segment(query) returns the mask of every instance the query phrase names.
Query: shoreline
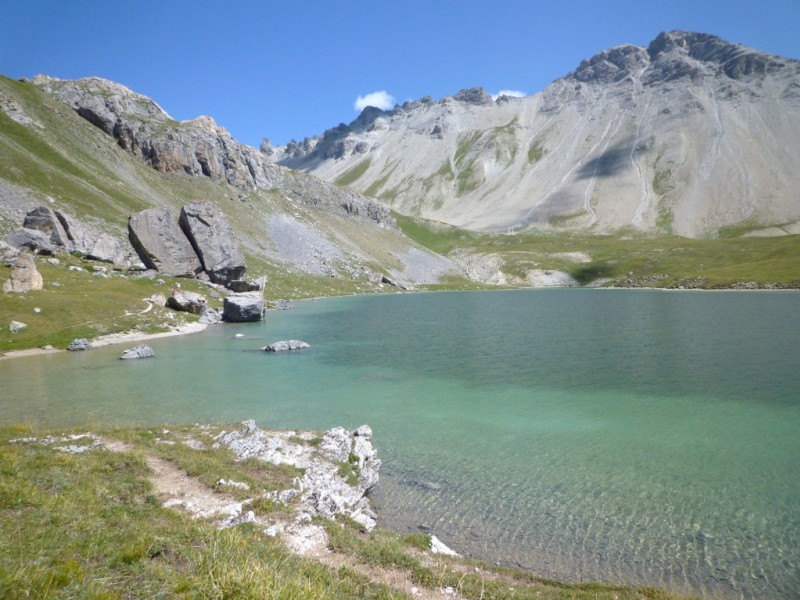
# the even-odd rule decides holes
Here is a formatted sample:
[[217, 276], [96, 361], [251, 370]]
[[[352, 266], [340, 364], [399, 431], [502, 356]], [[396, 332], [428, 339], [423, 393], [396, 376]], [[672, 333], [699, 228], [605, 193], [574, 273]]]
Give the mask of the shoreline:
[[[93, 347], [101, 347], [119, 344], [145, 341], [155, 339], [197, 333], [206, 329], [209, 325], [197, 322], [181, 324], [168, 331], [150, 334], [134, 331], [108, 334], [92, 339], [91, 343]], [[13, 350], [0, 354], [0, 360], [6, 360], [40, 355], [61, 353], [67, 351], [54, 348], [29, 348], [31, 349]]]

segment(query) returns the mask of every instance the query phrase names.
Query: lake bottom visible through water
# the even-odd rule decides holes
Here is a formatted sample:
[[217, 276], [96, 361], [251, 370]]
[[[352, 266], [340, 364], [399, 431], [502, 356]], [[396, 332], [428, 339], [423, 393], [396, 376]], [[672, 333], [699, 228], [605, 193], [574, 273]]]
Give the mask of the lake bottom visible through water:
[[[383, 464], [376, 500], [382, 525], [403, 531], [431, 531], [461, 554], [521, 567], [545, 577], [654, 586], [716, 598], [800, 598], [800, 329], [800, 295], [792, 293], [715, 293], [632, 290], [533, 290], [514, 292], [426, 294], [349, 298], [297, 303], [294, 310], [268, 314], [265, 323], [217, 326], [199, 335], [152, 341], [158, 357], [134, 363], [116, 360], [121, 347], [0, 361], [0, 377], [6, 392], [0, 402], [3, 422], [33, 422], [52, 426], [88, 423], [236, 422], [253, 417], [261, 427], [304, 428], [353, 427], [369, 423]], [[310, 342], [311, 350], [273, 356], [256, 350], [271, 341], [295, 338]]]

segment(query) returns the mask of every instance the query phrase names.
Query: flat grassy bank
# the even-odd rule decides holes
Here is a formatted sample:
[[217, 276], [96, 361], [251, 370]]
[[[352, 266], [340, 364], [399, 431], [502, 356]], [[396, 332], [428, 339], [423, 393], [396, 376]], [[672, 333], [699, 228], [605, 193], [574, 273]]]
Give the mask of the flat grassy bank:
[[[327, 554], [320, 558], [304, 558], [291, 553], [279, 538], [268, 537], [256, 525], [245, 523], [222, 531], [209, 519], [194, 519], [179, 509], [165, 508], [150, 465], [152, 460], [165, 461], [200, 486], [215, 490], [213, 482], [223, 477], [249, 483], [251, 495], [285, 487], [298, 470], [252, 460], [237, 461], [228, 450], [192, 447], [188, 440], [206, 440], [222, 428], [191, 426], [103, 430], [91, 429], [93, 436], [58, 442], [53, 440], [88, 431], [46, 431], [16, 426], [0, 428], [0, 577], [0, 598], [379, 598], [444, 597], [514, 599], [667, 599], [676, 597], [660, 590], [596, 584], [570, 584], [540, 578], [536, 575], [429, 553], [430, 538], [426, 534], [400, 535], [380, 529], [368, 534], [351, 522], [324, 522], [329, 537]], [[261, 518], [285, 518], [285, 507], [261, 499], [250, 506]], [[57, 449], [66, 445], [73, 447], [73, 453]]]
[[[481, 233], [463, 230], [451, 226], [394, 214], [405, 234], [427, 248], [444, 255], [459, 249], [478, 254], [495, 255], [501, 259], [503, 273], [523, 280], [529, 269], [545, 269], [565, 271], [584, 285], [600, 280], [607, 286], [709, 289], [750, 288], [800, 288], [800, 235], [773, 237], [742, 237], [740, 231], [731, 232], [731, 236], [712, 239], [693, 239], [664, 235], [618, 234], [612, 235], [593, 235], [529, 233], [519, 232], [512, 235]], [[576, 261], [577, 253], [584, 255]]]

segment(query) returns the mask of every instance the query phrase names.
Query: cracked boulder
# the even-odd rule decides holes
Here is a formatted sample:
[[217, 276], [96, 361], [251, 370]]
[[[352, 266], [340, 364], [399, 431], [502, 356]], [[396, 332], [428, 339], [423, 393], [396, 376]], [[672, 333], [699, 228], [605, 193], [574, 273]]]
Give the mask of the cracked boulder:
[[202, 271], [202, 266], [191, 244], [167, 208], [151, 208], [130, 216], [128, 223], [129, 238], [140, 259], [148, 269], [153, 269], [167, 276], [180, 277], [193, 277]]
[[190, 202], [182, 207], [179, 220], [180, 227], [192, 245], [204, 269], [212, 282], [228, 286], [232, 281], [241, 279], [246, 269], [245, 260], [226, 217], [215, 204], [208, 202]]

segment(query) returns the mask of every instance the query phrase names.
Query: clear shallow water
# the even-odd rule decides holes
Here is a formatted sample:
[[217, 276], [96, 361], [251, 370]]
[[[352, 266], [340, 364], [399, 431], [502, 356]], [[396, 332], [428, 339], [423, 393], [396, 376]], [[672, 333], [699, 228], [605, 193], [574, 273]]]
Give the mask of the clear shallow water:
[[[351, 298], [301, 303], [292, 311], [270, 314], [263, 324], [221, 326], [199, 335], [151, 342], [159, 358], [151, 361], [118, 361], [120, 347], [0, 362], [0, 421], [58, 425], [92, 423], [224, 422], [255, 418], [261, 426], [301, 428], [372, 425], [384, 466], [377, 500], [384, 525], [406, 530], [428, 527], [461, 553], [524, 567], [544, 576], [661, 586], [711, 597], [800, 598], [800, 295], [792, 293], [716, 293], [631, 290], [541, 290]], [[308, 352], [269, 356], [256, 348], [287, 337], [303, 339], [315, 346]]]

